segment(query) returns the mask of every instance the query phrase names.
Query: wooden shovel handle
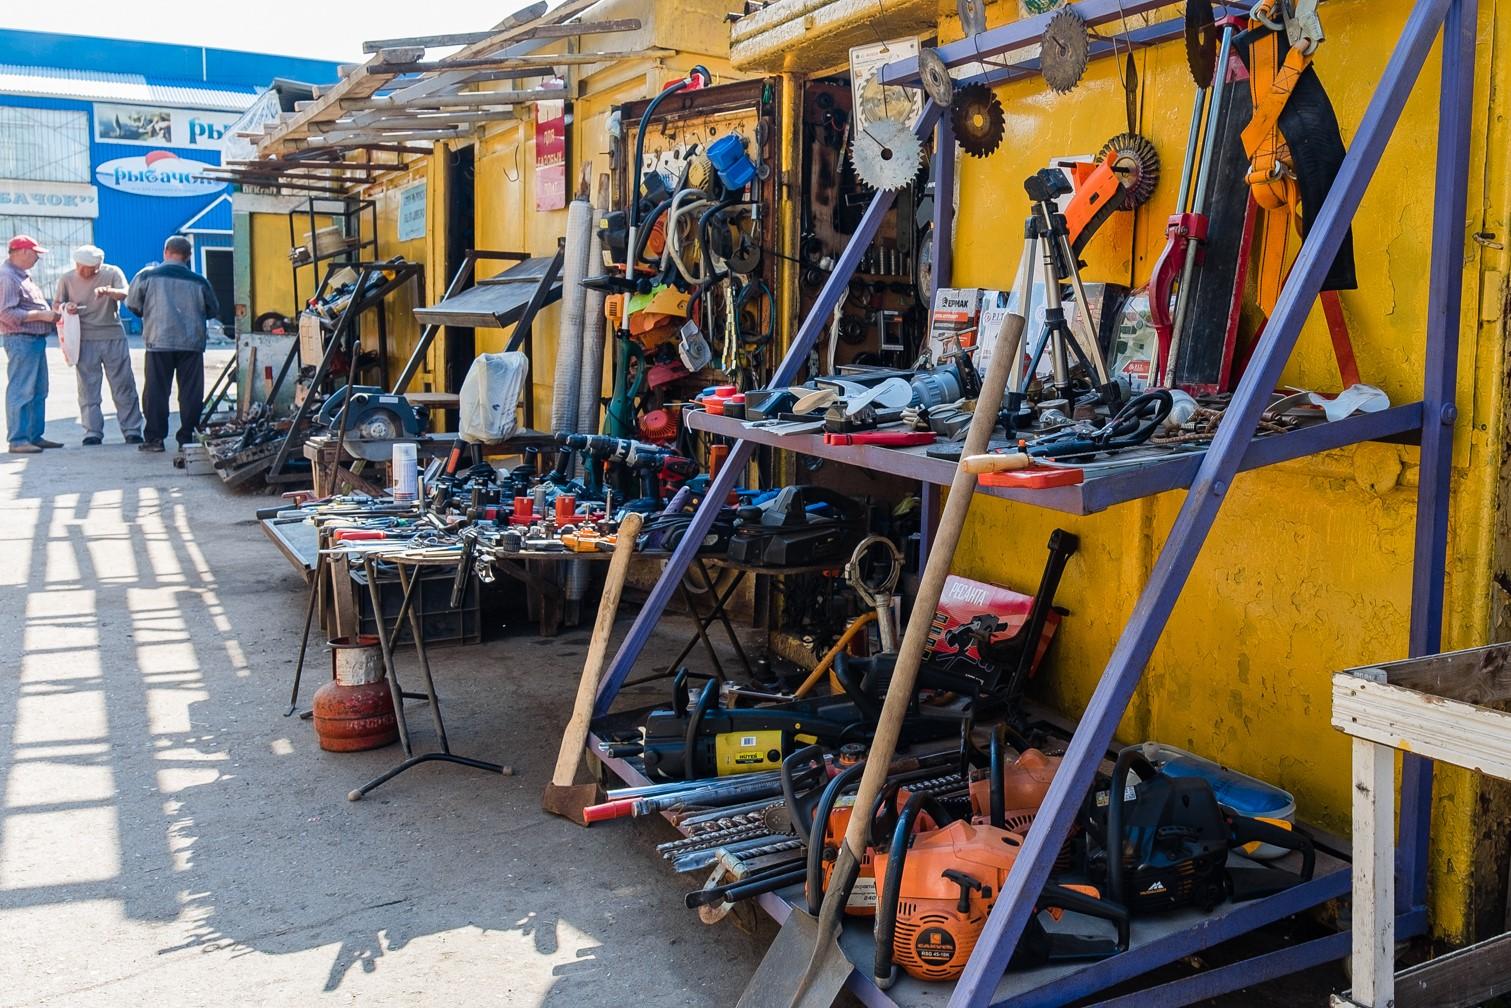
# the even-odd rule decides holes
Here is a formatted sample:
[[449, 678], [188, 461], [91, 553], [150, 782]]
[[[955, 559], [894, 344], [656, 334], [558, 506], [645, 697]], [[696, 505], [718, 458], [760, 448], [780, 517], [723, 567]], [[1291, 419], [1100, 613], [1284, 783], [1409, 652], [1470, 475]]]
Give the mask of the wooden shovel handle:
[[592, 710], [604, 664], [622, 591], [643, 519], [639, 513], [630, 512], [620, 523], [610, 563], [570, 721], [565, 729], [551, 784], [560, 787], [572, 786], [586, 745]]

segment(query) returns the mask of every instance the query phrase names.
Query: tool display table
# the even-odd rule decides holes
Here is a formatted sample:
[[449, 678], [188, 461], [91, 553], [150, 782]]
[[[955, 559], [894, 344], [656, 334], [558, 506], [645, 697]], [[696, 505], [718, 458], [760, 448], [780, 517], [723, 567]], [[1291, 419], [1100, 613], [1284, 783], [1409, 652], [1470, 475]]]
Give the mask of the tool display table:
[[[440, 566], [456, 569], [460, 560], [460, 550], [445, 556], [439, 551], [429, 555], [392, 553], [370, 549], [362, 551], [361, 561], [371, 595], [383, 664], [394, 706], [399, 735], [405, 758], [397, 765], [347, 795], [353, 802], [414, 766], [427, 762], [446, 762], [509, 776], [513, 774], [512, 768], [455, 754], [451, 750], [427, 655], [422, 624], [414, 605], [419, 568]], [[432, 718], [440, 747], [438, 751], [415, 753], [403, 703], [406, 697], [422, 697], [429, 701]], [[424, 685], [424, 694], [404, 694], [393, 654], [407, 619]], [[377, 564], [380, 560], [394, 564], [403, 593], [402, 601], [391, 629], [383, 618]]]

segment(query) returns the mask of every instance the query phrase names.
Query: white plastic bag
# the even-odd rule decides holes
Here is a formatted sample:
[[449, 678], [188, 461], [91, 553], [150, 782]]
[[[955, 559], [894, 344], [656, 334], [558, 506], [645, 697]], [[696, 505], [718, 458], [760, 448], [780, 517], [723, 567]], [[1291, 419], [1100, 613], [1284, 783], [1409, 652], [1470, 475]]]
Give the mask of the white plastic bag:
[[81, 323], [79, 315], [65, 310], [61, 314], [61, 318], [57, 324], [60, 346], [65, 362], [70, 366], [76, 366], [79, 359], [81, 335]]
[[521, 400], [529, 370], [528, 357], [522, 351], [479, 355], [470, 367], [460, 390], [459, 413], [459, 436], [463, 441], [471, 443], [496, 443], [506, 440], [514, 434], [517, 428], [516, 412]]

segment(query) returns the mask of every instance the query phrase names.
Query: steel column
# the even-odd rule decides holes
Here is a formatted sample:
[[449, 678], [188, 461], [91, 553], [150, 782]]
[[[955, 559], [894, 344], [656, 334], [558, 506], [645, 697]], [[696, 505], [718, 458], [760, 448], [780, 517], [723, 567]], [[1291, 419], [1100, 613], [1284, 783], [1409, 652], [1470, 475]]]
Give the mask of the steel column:
[[[593, 716], [606, 713], [661, 618], [666, 606], [697, 554], [698, 547], [725, 500], [744, 473], [756, 445], [751, 440], [738, 439], [729, 456], [711, 482], [694, 513], [688, 529], [670, 558], [619, 648], [599, 688]], [[830, 316], [844, 294], [865, 250], [874, 238], [895, 199], [895, 192], [877, 191], [873, 197], [839, 259], [766, 387], [781, 387], [794, 384], [811, 348], [828, 328]], [[940, 117], [940, 109], [929, 100], [914, 130], [919, 137], [926, 136]]]
[[[951, 117], [941, 114], [935, 128], [933, 161], [931, 175], [934, 192], [931, 227], [933, 257], [925, 318], [929, 319], [938, 289], [951, 286], [953, 275], [953, 245], [956, 186], [955, 139]], [[920, 485], [920, 512], [918, 569], [923, 570], [938, 523], [941, 505], [941, 492], [937, 485], [923, 481]], [[978, 344], [983, 335], [978, 332]], [[926, 321], [925, 340], [928, 335]]]
[[[1469, 159], [1473, 110], [1478, 0], [1452, 0], [1443, 25], [1443, 50], [1432, 253], [1424, 378], [1424, 407], [1412, 590], [1409, 657], [1416, 657], [1440, 652], [1451, 478], [1453, 429], [1457, 416], [1456, 395], [1458, 346], [1460, 337]], [[1432, 784], [1432, 762], [1408, 753], [1402, 763], [1401, 808], [1398, 830], [1398, 869], [1403, 882], [1397, 889], [1397, 911], [1425, 906]]]
[[1054, 858], [1169, 617], [1253, 435], [1256, 424], [1278, 380], [1418, 76], [1452, 0], [1424, 0], [1413, 8], [1336, 180], [1288, 278], [1272, 318], [1243, 377], [1131, 617], [1121, 635], [1037, 817], [949, 1003], [953, 1008], [986, 1006], [1007, 965], [1053, 865]]

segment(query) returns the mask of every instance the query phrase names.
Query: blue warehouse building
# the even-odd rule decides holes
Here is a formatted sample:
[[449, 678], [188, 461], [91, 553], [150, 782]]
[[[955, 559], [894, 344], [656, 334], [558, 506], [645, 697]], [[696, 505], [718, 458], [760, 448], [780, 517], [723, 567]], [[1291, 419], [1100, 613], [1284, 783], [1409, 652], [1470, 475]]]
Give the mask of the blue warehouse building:
[[219, 165], [227, 147], [249, 150], [236, 135], [238, 121], [258, 113], [270, 86], [281, 79], [320, 84], [337, 80], [337, 63], [200, 47], [0, 29], [0, 237], [28, 232], [53, 252], [37, 267], [38, 278], [50, 292], [55, 275], [70, 268], [69, 249], [84, 242], [99, 245], [128, 276], [159, 259], [164, 238], [179, 232], [195, 243], [194, 267], [208, 277], [220, 297], [227, 329], [231, 329], [234, 275], [230, 187], [200, 174], [200, 165]]

